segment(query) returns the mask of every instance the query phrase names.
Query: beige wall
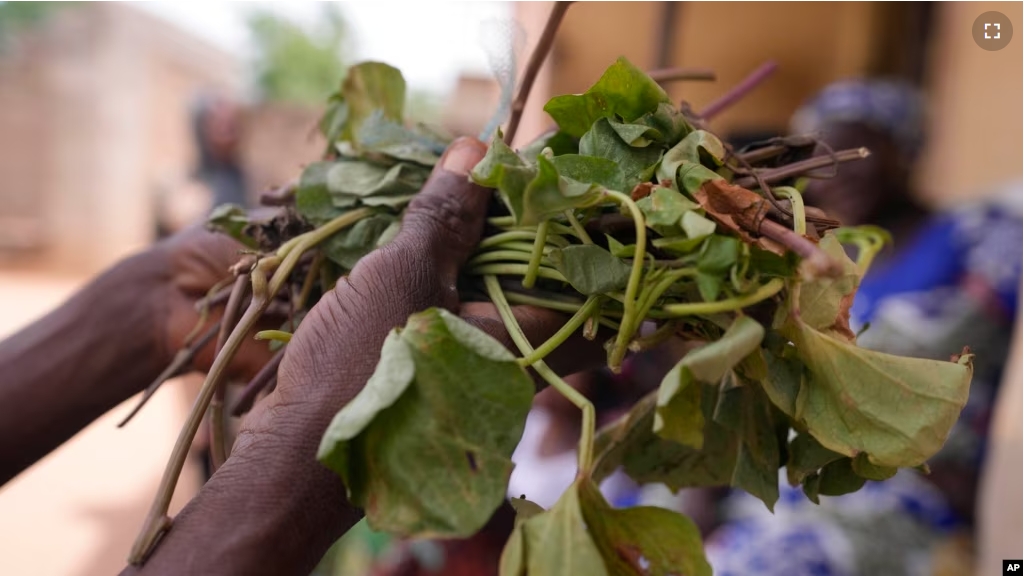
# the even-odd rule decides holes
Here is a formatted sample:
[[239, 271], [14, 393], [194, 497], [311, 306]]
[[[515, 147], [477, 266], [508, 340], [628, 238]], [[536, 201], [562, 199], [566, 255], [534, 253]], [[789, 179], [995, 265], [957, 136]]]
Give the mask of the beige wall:
[[0, 156], [8, 157], [0, 166], [0, 231], [0, 263], [40, 265], [92, 272], [151, 242], [153, 232], [153, 200], [158, 184], [183, 180], [191, 169], [193, 156], [189, 126], [189, 104], [201, 88], [236, 92], [240, 82], [235, 64], [228, 56], [127, 4], [75, 5], [55, 12], [41, 26], [18, 35], [11, 49], [0, 55]]
[[[1020, 2], [941, 2], [932, 42], [930, 70], [932, 132], [930, 143], [921, 165], [920, 190], [928, 198], [937, 203], [945, 204], [991, 192], [991, 188], [1012, 179], [1020, 179], [1023, 171], [1022, 122], [1024, 51], [1021, 47], [1024, 36], [1024, 10]], [[1014, 36], [1010, 45], [1000, 51], [990, 52], [978, 48], [971, 35], [971, 26], [978, 15], [991, 10], [1000, 11], [1008, 16], [1014, 26]]]
[[[711, 127], [722, 134], [738, 128], [784, 130], [791, 115], [805, 99], [832, 81], [906, 66], [905, 59], [892, 54], [895, 29], [908, 26], [896, 5], [877, 2], [686, 2], [677, 6], [671, 51], [673, 66], [713, 68], [718, 74], [717, 82], [693, 82], [670, 85], [672, 98], [686, 100], [699, 110], [768, 59], [780, 63], [777, 73], [747, 98], [716, 118]], [[1022, 51], [1019, 43], [1024, 34], [1021, 3], [951, 2], [935, 4], [935, 17], [927, 52], [926, 86], [931, 100], [931, 141], [921, 165], [920, 187], [926, 200], [939, 205], [989, 192], [990, 187], [1022, 173]], [[550, 95], [582, 92], [621, 54], [643, 68], [655, 67], [655, 43], [664, 7], [658, 2], [577, 3], [569, 10], [552, 53], [550, 70], [540, 79], [527, 109], [532, 121], [524, 124], [521, 143], [551, 124], [539, 109]], [[973, 43], [970, 28], [976, 16], [987, 10], [1001, 10], [1015, 23], [1018, 36], [1008, 48], [998, 52], [984, 52]], [[517, 4], [517, 16], [532, 42], [538, 37], [551, 3]]]

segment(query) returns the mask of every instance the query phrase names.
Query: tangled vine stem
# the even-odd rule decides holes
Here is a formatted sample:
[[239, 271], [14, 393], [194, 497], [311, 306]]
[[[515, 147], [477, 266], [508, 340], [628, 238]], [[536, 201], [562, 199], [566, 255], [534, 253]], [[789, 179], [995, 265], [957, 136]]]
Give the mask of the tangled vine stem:
[[[216, 387], [208, 410], [210, 425], [210, 463], [212, 472], [216, 472], [225, 461], [230, 450], [227, 437], [227, 425], [224, 413], [225, 382], [221, 382]], [[219, 355], [239, 319], [239, 315], [250, 283], [245, 275], [239, 275], [236, 279], [226, 304], [216, 345], [215, 356]]]
[[[171, 527], [171, 521], [167, 514], [172, 496], [192, 442], [224, 373], [249, 332], [253, 329], [274, 296], [279, 292], [303, 254], [337, 232], [350, 226], [372, 214], [372, 209], [362, 208], [344, 214], [316, 229], [296, 237], [282, 245], [274, 255], [259, 260], [253, 268], [251, 275], [253, 296], [252, 301], [226, 340], [223, 349], [217, 355], [175, 444], [167, 466], [161, 479], [158, 491], [130, 553], [129, 562], [135, 565], [141, 565], [149, 555], [160, 538]], [[267, 281], [267, 275], [270, 270], [274, 270], [273, 276]]]
[[526, 66], [519, 90], [511, 106], [511, 114], [504, 138], [505, 144], [511, 144], [517, 132], [525, 106], [534, 82], [553, 45], [557, 30], [566, 12], [573, 2], [565, 1], [558, 1], [553, 7], [541, 36]]
[[[548, 367], [541, 358], [529, 364], [539, 375], [582, 412], [582, 427], [578, 450], [578, 462], [579, 474], [590, 474], [593, 460], [593, 445], [595, 434], [595, 410], [593, 404], [578, 391], [573, 388]], [[531, 357], [535, 352], [518, 323], [496, 277], [492, 275], [485, 275], [484, 280], [487, 292], [497, 309], [510, 336], [524, 357]]]
[[744, 97], [774, 73], [779, 65], [774, 61], [768, 61], [759, 67], [738, 84], [706, 107], [700, 114], [702, 120], [707, 121], [729, 108]]

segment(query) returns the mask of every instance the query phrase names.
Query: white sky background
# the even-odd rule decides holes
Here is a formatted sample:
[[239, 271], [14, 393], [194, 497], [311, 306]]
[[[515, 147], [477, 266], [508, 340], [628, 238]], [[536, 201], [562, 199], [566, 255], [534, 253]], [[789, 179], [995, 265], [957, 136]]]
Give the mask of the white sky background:
[[[354, 37], [350, 43], [355, 61], [378, 60], [395, 66], [401, 70], [411, 88], [444, 94], [451, 90], [458, 75], [467, 72], [490, 75], [490, 68], [482, 37], [486, 21], [496, 19], [511, 20], [512, 8], [509, 2], [365, 2], [339, 2], [348, 26]], [[184, 29], [235, 55], [244, 62], [251, 53], [246, 17], [253, 10], [267, 10], [302, 24], [315, 22], [321, 9], [317, 2], [228, 2], [222, 1], [188, 2], [157, 1], [133, 3], [136, 7], [172, 22]], [[497, 48], [503, 45], [501, 39], [490, 38], [485, 42]]]

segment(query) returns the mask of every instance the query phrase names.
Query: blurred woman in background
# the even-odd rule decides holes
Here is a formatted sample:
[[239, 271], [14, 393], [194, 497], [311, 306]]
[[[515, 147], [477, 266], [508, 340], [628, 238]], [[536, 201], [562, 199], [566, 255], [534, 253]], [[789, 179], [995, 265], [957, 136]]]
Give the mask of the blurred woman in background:
[[906, 84], [884, 81], [844, 81], [828, 87], [793, 116], [793, 133], [816, 133], [835, 150], [866, 146], [873, 153], [865, 160], [844, 165], [836, 178], [810, 181], [804, 199], [847, 225], [874, 224], [891, 231], [896, 249], [883, 250], [862, 282], [851, 311], [851, 324], [860, 346], [903, 356], [946, 359], [968, 345], [977, 354], [969, 401], [942, 451], [930, 461], [930, 475], [905, 470], [885, 482], [868, 482], [861, 491], [836, 498], [823, 497], [821, 506], [814, 505], [797, 489], [784, 485], [773, 517], [757, 499], [735, 492], [724, 501], [724, 525], [708, 539], [708, 554], [717, 575], [918, 575], [963, 574], [971, 572], [971, 544], [978, 480], [985, 453], [991, 412], [1018, 314], [1022, 253], [1021, 184], [1012, 182], [985, 201], [961, 204], [946, 212], [932, 213], [916, 200], [911, 184], [912, 169], [924, 142], [924, 117], [921, 95]]

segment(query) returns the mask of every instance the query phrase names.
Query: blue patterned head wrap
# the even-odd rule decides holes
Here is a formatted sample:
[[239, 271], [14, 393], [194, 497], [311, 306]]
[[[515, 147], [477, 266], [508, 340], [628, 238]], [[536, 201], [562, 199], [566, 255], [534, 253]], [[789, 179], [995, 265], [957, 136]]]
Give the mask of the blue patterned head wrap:
[[868, 125], [890, 137], [909, 160], [915, 158], [920, 151], [924, 138], [924, 104], [922, 94], [909, 84], [899, 81], [872, 79], [857, 79], [837, 82], [828, 86], [797, 111], [791, 121], [791, 128], [795, 133], [806, 134], [823, 131], [831, 124], [842, 123], [859, 123]]

